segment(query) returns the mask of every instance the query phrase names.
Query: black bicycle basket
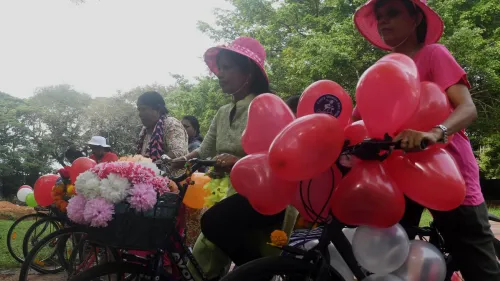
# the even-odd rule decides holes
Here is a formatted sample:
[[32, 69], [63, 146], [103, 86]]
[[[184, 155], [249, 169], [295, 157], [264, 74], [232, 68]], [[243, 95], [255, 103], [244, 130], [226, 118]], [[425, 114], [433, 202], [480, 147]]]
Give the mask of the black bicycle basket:
[[156, 250], [165, 247], [167, 236], [171, 234], [175, 229], [176, 219], [180, 202], [179, 195], [172, 193], [166, 193], [157, 199], [158, 200], [154, 208], [147, 212], [137, 212], [127, 203], [120, 203], [115, 205], [115, 213], [112, 221], [110, 221], [107, 227], [96, 228], [94, 227], [88, 227], [87, 232], [90, 240], [102, 245], [109, 246], [120, 249], [139, 250]]

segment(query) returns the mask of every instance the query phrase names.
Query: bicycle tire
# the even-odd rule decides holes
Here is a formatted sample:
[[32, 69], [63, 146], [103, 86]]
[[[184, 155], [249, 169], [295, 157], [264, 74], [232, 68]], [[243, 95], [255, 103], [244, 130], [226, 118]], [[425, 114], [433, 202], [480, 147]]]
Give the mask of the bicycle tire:
[[78, 227], [74, 227], [68, 228], [61, 229], [50, 234], [45, 237], [34, 246], [26, 257], [23, 263], [20, 271], [19, 280], [26, 280], [30, 269], [33, 269], [43, 274], [53, 274], [58, 273], [65, 270], [67, 266], [66, 262], [62, 261], [63, 265], [59, 268], [55, 270], [47, 270], [35, 265], [36, 264], [32, 262], [35, 260], [37, 254], [43, 246], [50, 242], [54, 239], [60, 236], [66, 236], [58, 242], [56, 246], [55, 253], [59, 260], [63, 259], [63, 253], [65, 249], [61, 247], [66, 243], [60, 243], [68, 240], [70, 234], [75, 233], [83, 233], [84, 231]]
[[[317, 267], [312, 263], [307, 262], [303, 260], [291, 257], [277, 256], [279, 257], [267, 257], [258, 259], [245, 264], [228, 273], [228, 274], [221, 279], [221, 281], [244, 281], [271, 280], [271, 277], [277, 275], [287, 275], [287, 279], [283, 280], [303, 280], [312, 273], [316, 273]], [[327, 279], [333, 281], [345, 281], [335, 269], [329, 267], [330, 272], [334, 274]]]
[[[14, 254], [14, 248], [13, 250], [11, 239], [13, 236], [14, 230], [16, 226], [24, 220], [31, 218], [39, 217], [42, 218], [46, 217], [48, 215], [41, 213], [36, 213], [34, 214], [29, 214], [21, 217], [17, 219], [9, 229], [7, 233], [7, 237], [6, 241], [7, 245], [7, 248], [11, 256], [17, 261], [23, 264], [25, 256], [23, 252], [23, 257], [19, 257], [15, 252]], [[23, 239], [23, 244], [24, 242], [24, 237]], [[28, 230], [26, 233], [27, 234]]]
[[124, 262], [114, 262], [110, 263], [107, 263], [95, 266], [73, 277], [70, 281], [78, 281], [99, 280], [96, 278], [112, 274], [117, 274], [121, 275], [130, 274], [129, 278], [122, 278], [119, 280], [127, 280], [134, 276], [142, 276], [147, 275], [146, 268], [142, 265], [136, 263]]
[[23, 254], [25, 258], [28, 254], [30, 249], [28, 249], [28, 248], [32, 241], [30, 241], [31, 237], [38, 226], [42, 224], [47, 223], [51, 224], [55, 226], [56, 231], [61, 229], [62, 228], [62, 221], [59, 219], [55, 217], [50, 217], [50, 216], [41, 219], [35, 222], [27, 231], [25, 236], [24, 236], [22, 248]]

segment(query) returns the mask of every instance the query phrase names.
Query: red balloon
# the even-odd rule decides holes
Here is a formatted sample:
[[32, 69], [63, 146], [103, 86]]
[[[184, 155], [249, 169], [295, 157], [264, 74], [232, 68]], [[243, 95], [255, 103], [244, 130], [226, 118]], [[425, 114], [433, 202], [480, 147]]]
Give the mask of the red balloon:
[[253, 154], [245, 157], [237, 162], [231, 171], [230, 179], [233, 186], [238, 193], [247, 198], [255, 210], [265, 215], [271, 215], [276, 214], [284, 210], [291, 202], [297, 188], [297, 183], [283, 180], [277, 177], [273, 174], [269, 165], [268, 154]]
[[270, 165], [274, 173], [283, 179], [291, 181], [298, 181], [313, 178], [319, 175], [334, 164], [340, 153], [344, 142], [344, 134], [343, 129], [340, 125], [338, 120], [327, 114], [311, 114], [297, 119], [286, 127], [276, 138], [272, 144], [269, 151], [269, 157]]
[[391, 155], [384, 163], [386, 169], [405, 195], [414, 201], [428, 208], [440, 211], [448, 211], [457, 208], [463, 201], [465, 197], [466, 188], [464, 180], [452, 156], [442, 149], [436, 150], [426, 150], [421, 152]]
[[354, 122], [346, 127], [344, 128], [345, 139], [349, 140], [349, 145], [353, 145], [357, 144], [361, 142], [366, 138], [368, 138], [368, 133], [363, 120], [359, 120], [359, 121]]
[[321, 218], [327, 218], [333, 198], [331, 191], [337, 186], [342, 178], [342, 174], [335, 165], [320, 175], [312, 179], [305, 180], [298, 184], [298, 189], [293, 199], [292, 204], [299, 212], [303, 218], [311, 222], [315, 221], [316, 217], [315, 215], [320, 215]]
[[437, 125], [440, 124], [448, 118], [452, 110], [450, 103], [446, 94], [435, 83], [429, 82], [422, 82], [421, 85], [419, 106], [410, 119], [408, 119], [402, 127], [400, 131], [407, 129], [411, 129], [421, 131], [428, 131]]
[[420, 85], [418, 78], [409, 74], [407, 67], [402, 67], [401, 64], [390, 60], [383, 60], [378, 62], [363, 73], [358, 83], [356, 92], [357, 106], [368, 130], [370, 137], [375, 138], [383, 138], [384, 134], [394, 135], [399, 128], [411, 117], [417, 108], [420, 97]]
[[96, 165], [95, 161], [89, 158], [85, 157], [80, 157], [73, 162], [70, 171], [70, 179], [72, 183], [75, 183], [77, 177], [82, 173], [92, 168]]
[[32, 190], [34, 189], [30, 186], [28, 185], [22, 185], [22, 186], [18, 188], [18, 191], [23, 188], [28, 188]]
[[403, 70], [406, 73], [411, 76], [411, 77], [420, 81], [418, 69], [412, 58], [408, 56], [398, 53], [391, 53], [381, 58], [379, 61], [382, 62], [384, 61], [397, 63]]
[[283, 100], [278, 96], [271, 94], [261, 94], [254, 99], [249, 107], [247, 125], [245, 131], [243, 132], [241, 141], [244, 151], [248, 154], [267, 152], [273, 140], [282, 130], [285, 126], [292, 122], [295, 118], [294, 114]]
[[333, 214], [341, 221], [350, 225], [365, 225], [375, 227], [384, 228], [389, 227], [399, 222], [403, 216], [405, 209], [405, 200], [403, 194], [397, 187], [395, 183], [383, 168], [380, 162], [376, 161], [363, 161], [353, 167], [349, 173], [343, 178], [333, 194], [332, 207]]
[[323, 113], [328, 114], [338, 119], [342, 127], [347, 125], [352, 113], [353, 107], [352, 99], [346, 91], [338, 84], [329, 80], [321, 80], [316, 82], [315, 82], [306, 88], [299, 101], [297, 111], [297, 116], [300, 117], [315, 113]]
[[34, 195], [35, 199], [39, 206], [46, 207], [53, 203], [53, 199], [51, 195], [52, 188], [53, 188], [56, 182], [59, 177], [58, 175], [50, 174], [49, 175], [45, 175], [40, 177], [35, 183], [34, 188]]

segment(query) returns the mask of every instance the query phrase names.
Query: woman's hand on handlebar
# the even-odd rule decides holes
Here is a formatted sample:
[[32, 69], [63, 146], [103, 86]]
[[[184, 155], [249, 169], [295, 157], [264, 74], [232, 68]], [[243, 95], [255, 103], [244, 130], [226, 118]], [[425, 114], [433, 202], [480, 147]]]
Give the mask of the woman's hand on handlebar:
[[435, 144], [441, 139], [442, 135], [442, 131], [434, 130], [434, 129], [428, 132], [424, 132], [413, 130], [407, 130], [403, 131], [394, 138], [394, 142], [401, 141], [401, 148], [406, 151], [417, 151], [422, 150], [421, 145], [424, 142], [429, 145]]
[[216, 166], [225, 169], [231, 169], [236, 163], [240, 158], [236, 157], [236, 156], [224, 153], [219, 155], [218, 155], [213, 159], [217, 161], [217, 162]]

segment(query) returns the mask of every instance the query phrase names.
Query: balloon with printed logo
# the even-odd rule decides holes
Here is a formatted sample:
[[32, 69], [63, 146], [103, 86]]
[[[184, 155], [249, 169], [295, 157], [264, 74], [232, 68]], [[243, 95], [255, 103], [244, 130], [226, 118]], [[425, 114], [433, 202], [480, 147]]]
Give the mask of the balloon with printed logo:
[[285, 180], [298, 182], [297, 181], [313, 178], [321, 174], [334, 164], [340, 153], [344, 142], [344, 134], [343, 129], [336, 118], [326, 114], [312, 114], [298, 118], [284, 128], [282, 132], [276, 137], [269, 150], [269, 162], [273, 172], [277, 176]]
[[420, 101], [420, 80], [412, 74], [412, 68], [405, 67], [400, 62], [396, 62], [392, 59], [388, 60], [383, 58], [365, 71], [359, 80], [356, 91], [356, 95], [357, 105], [365, 123], [369, 136], [373, 138], [383, 138], [386, 133], [393, 137], [398, 130], [414, 113]]
[[340, 182], [333, 194], [332, 207], [333, 214], [341, 221], [348, 225], [363, 225], [382, 228], [389, 227], [399, 222], [403, 216], [405, 208], [405, 200], [403, 194], [382, 166], [380, 162], [376, 161], [362, 161], [353, 167], [350, 171]]
[[448, 152], [443, 149], [437, 149], [405, 154], [394, 154], [384, 161], [384, 166], [399, 188], [409, 198], [427, 208], [440, 211], [448, 211], [457, 208], [464, 201], [466, 189], [465, 182], [459, 169], [454, 159]]
[[352, 114], [353, 106], [352, 100], [348, 93], [338, 84], [329, 80], [321, 80], [315, 82], [306, 88], [302, 94], [298, 104], [297, 115], [299, 117], [315, 113], [323, 113], [331, 115], [339, 120], [339, 124], [343, 127], [347, 125]]
[[241, 142], [244, 151], [248, 154], [267, 152], [271, 144], [275, 138], [282, 130], [286, 126], [293, 121], [295, 117], [292, 111], [287, 105], [279, 96], [271, 94], [261, 94], [252, 101], [249, 107], [247, 125], [242, 135]]
[[92, 168], [96, 165], [95, 161], [89, 158], [85, 157], [80, 157], [75, 160], [72, 164], [70, 171], [70, 177], [71, 183], [75, 183], [77, 177], [82, 173]]
[[342, 174], [334, 164], [333, 166], [320, 175], [312, 179], [305, 180], [298, 183], [298, 188], [291, 204], [298, 210], [302, 217], [311, 222], [316, 221], [317, 217], [323, 218], [327, 218], [330, 211], [333, 190], [338, 184], [342, 178]]
[[43, 207], [46, 207], [53, 203], [53, 199], [51, 195], [52, 188], [53, 188], [56, 182], [59, 177], [58, 175], [50, 174], [46, 175], [44, 175], [39, 178], [35, 183], [34, 188], [34, 198], [38, 204], [39, 205]]
[[255, 210], [264, 215], [274, 215], [284, 210], [291, 202], [293, 197], [296, 193], [297, 186], [296, 182], [284, 180], [276, 176], [271, 170], [267, 153], [251, 154], [239, 160], [231, 170], [230, 179], [234, 188], [238, 193], [247, 198]]

